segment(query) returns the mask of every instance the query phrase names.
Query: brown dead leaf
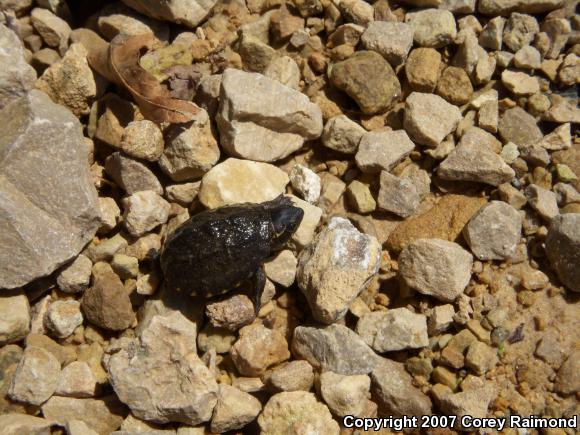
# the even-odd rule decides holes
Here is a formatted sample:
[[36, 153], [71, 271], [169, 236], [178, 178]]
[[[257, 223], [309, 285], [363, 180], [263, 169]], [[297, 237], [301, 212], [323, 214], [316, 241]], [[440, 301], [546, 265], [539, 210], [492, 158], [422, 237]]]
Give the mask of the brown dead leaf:
[[173, 98], [167, 88], [159, 83], [154, 77], [139, 65], [139, 59], [144, 52], [151, 48], [154, 42], [154, 36], [150, 33], [134, 36], [118, 35], [111, 41], [109, 49], [109, 59], [112, 71], [118, 79], [132, 94], [144, 117], [156, 122], [183, 123], [191, 121], [200, 109], [192, 102]]

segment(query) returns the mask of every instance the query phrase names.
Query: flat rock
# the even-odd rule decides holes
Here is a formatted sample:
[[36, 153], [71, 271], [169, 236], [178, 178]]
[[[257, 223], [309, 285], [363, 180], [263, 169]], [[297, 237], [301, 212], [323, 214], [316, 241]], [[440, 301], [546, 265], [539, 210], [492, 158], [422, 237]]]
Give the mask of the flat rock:
[[54, 421], [47, 419], [19, 413], [6, 413], [0, 416], [0, 422], [4, 435], [10, 435], [33, 434], [43, 435], [51, 433], [51, 428], [55, 425]]
[[561, 6], [563, 2], [560, 0], [480, 0], [478, 6], [478, 11], [483, 14], [492, 16], [499, 15], [509, 15], [510, 12], [515, 12], [539, 14], [553, 10]]
[[218, 397], [218, 386], [209, 370], [197, 356], [196, 341], [196, 325], [177, 311], [165, 316], [154, 316], [149, 323], [135, 339], [130, 340], [117, 352], [111, 355], [108, 365], [108, 370], [110, 381], [120, 400], [128, 406], [137, 418], [158, 423], [179, 422], [193, 426], [210, 420]]
[[489, 184], [493, 186], [497, 186], [511, 180], [515, 177], [515, 171], [497, 154], [492, 151], [488, 148], [469, 143], [458, 145], [439, 166], [437, 172], [440, 177], [447, 180], [458, 180], [478, 182]]
[[401, 217], [407, 217], [413, 214], [420, 204], [421, 196], [416, 185], [413, 180], [408, 178], [399, 177], [382, 170], [380, 177], [380, 188], [377, 199], [378, 208], [382, 210], [387, 211]]
[[558, 215], [560, 212], [558, 207], [556, 194], [552, 191], [535, 184], [531, 184], [525, 188], [525, 194], [528, 203], [539, 215], [543, 219], [549, 222]]
[[97, 379], [88, 363], [84, 361], [74, 361], [64, 367], [60, 374], [58, 384], [54, 394], [59, 396], [83, 398], [92, 397], [96, 396], [98, 380]]
[[364, 134], [360, 140], [358, 150], [355, 156], [355, 160], [358, 167], [362, 171], [366, 173], [376, 173], [382, 171], [389, 171], [410, 154], [416, 146], [409, 138], [405, 130], [397, 130], [395, 131], [386, 131], [368, 132]]
[[405, 308], [398, 308], [385, 311], [377, 311], [366, 314], [359, 319], [355, 330], [369, 346], [379, 353], [407, 349], [413, 349], [425, 347], [429, 344], [427, 332], [427, 319], [425, 315], [420, 314], [416, 314]]
[[322, 132], [322, 115], [320, 109], [303, 94], [261, 74], [232, 69], [227, 69], [222, 76], [220, 92], [220, 106], [218, 110], [217, 121], [220, 132], [221, 145], [231, 156], [258, 161], [270, 162], [282, 159], [302, 147], [304, 141], [319, 138]]
[[367, 131], [357, 123], [353, 121], [345, 115], [337, 115], [328, 120], [324, 127], [322, 135], [322, 143], [328, 148], [347, 154], [353, 154], [357, 152], [361, 138]]
[[258, 415], [262, 409], [260, 401], [251, 395], [227, 384], [220, 384], [217, 403], [214, 409], [211, 422], [211, 431], [215, 433], [221, 433], [242, 428], [254, 420]]
[[23, 44], [14, 31], [0, 23], [0, 63], [4, 66], [0, 71], [0, 109], [7, 105], [10, 101], [23, 95], [34, 87], [34, 83], [36, 79], [36, 71], [26, 62], [24, 48]]
[[285, 191], [285, 187], [289, 181], [288, 175], [276, 166], [265, 163], [229, 158], [211, 169], [203, 178], [199, 194], [200, 201], [207, 208], [216, 208], [224, 205], [247, 202], [259, 203], [273, 199]]
[[165, 133], [166, 141], [166, 146], [159, 161], [159, 166], [173, 181], [180, 182], [198, 179], [206, 173], [216, 164], [220, 157], [220, 151], [216, 140], [212, 132], [210, 120], [207, 112], [202, 108], [193, 121], [184, 125], [177, 124], [169, 127]]
[[119, 152], [114, 152], [105, 160], [105, 171], [113, 181], [129, 195], [142, 191], [150, 190], [162, 195], [163, 189], [161, 184], [155, 174], [143, 163], [135, 159], [129, 157]]
[[413, 38], [416, 45], [425, 47], [438, 48], [445, 46], [451, 43], [457, 35], [456, 23], [452, 13], [446, 10], [436, 9], [425, 9], [420, 11], [407, 13], [405, 19], [406, 23], [410, 25], [414, 31]]
[[500, 136], [507, 142], [512, 142], [521, 147], [532, 145], [543, 139], [543, 135], [534, 118], [519, 106], [506, 110], [500, 119], [498, 127]]
[[407, 285], [423, 294], [429, 295], [446, 302], [452, 302], [464, 291], [470, 281], [473, 256], [456, 243], [437, 239], [419, 239], [405, 246], [399, 257], [399, 274]]
[[100, 435], [107, 435], [119, 428], [127, 411], [114, 395], [110, 395], [97, 399], [87, 398], [83, 399], [54, 396], [49, 399], [42, 407], [42, 412], [45, 418], [53, 420], [57, 422], [62, 426], [66, 425], [68, 421], [78, 420], [83, 421], [90, 429], [95, 431]]
[[122, 0], [126, 5], [147, 16], [160, 20], [169, 21], [187, 26], [193, 28], [205, 20], [218, 0], [173, 0], [169, 3], [161, 0]]
[[265, 384], [271, 389], [278, 392], [283, 391], [308, 391], [312, 388], [314, 381], [314, 372], [312, 367], [307, 361], [301, 360], [295, 360], [274, 368], [270, 374], [266, 375]]
[[297, 278], [298, 285], [307, 298], [310, 307], [316, 320], [327, 324], [335, 322], [344, 317], [350, 304], [366, 287], [379, 268], [381, 248], [376, 238], [359, 232], [349, 221], [343, 218], [335, 217], [331, 221], [326, 229], [319, 233], [315, 240], [301, 252], [299, 259]]
[[283, 392], [276, 394], [269, 399], [258, 419], [262, 435], [275, 435], [279, 434], [298, 435], [308, 433], [315, 433], [321, 435], [338, 435], [340, 432], [339, 425], [334, 421], [330, 412], [327, 406], [317, 401], [316, 396], [312, 393], [300, 391], [293, 392]]
[[341, 375], [328, 371], [321, 374], [319, 379], [320, 385], [320, 394], [324, 401], [334, 414], [343, 417], [347, 415], [362, 416], [365, 410], [370, 393], [370, 379], [368, 375]]
[[401, 95], [401, 87], [396, 75], [389, 63], [379, 54], [373, 51], [358, 51], [353, 55], [345, 60], [331, 66], [329, 74], [331, 83], [337, 88], [348, 94], [359, 106], [364, 114], [373, 114], [389, 108]]
[[403, 63], [406, 59], [409, 51], [413, 44], [413, 28], [409, 25], [404, 23], [381, 21], [370, 22], [365, 31], [361, 36], [361, 40], [365, 49], [375, 51], [382, 55], [393, 67]]
[[0, 288], [13, 288], [22, 286], [39, 277], [47, 275], [76, 256], [94, 235], [100, 224], [100, 210], [96, 191], [92, 182], [88, 164], [88, 147], [83, 137], [81, 124], [67, 109], [53, 103], [47, 95], [34, 89], [26, 96], [14, 100], [0, 112], [0, 118], [10, 121], [0, 125], [0, 148], [3, 158], [0, 164], [0, 195], [3, 199], [1, 208], [0, 227], [4, 243], [0, 243]]
[[323, 328], [300, 326], [295, 329], [292, 344], [292, 350], [294, 355], [307, 361], [314, 367], [323, 371], [332, 371], [336, 373], [346, 375], [367, 374], [373, 370], [377, 363], [378, 357], [370, 347], [355, 332], [343, 325], [334, 324]]
[[464, 416], [468, 415], [474, 418], [483, 418], [487, 415], [489, 403], [494, 399], [497, 394], [496, 387], [490, 382], [479, 381], [482, 385], [460, 392], [452, 394], [446, 394], [441, 397], [436, 397], [436, 402], [442, 411], [450, 415], [456, 415], [460, 418]]
[[546, 253], [553, 267], [564, 285], [571, 290], [580, 293], [580, 214], [576, 213], [566, 213], [554, 219], [549, 229], [546, 241]]
[[0, 345], [5, 345], [11, 343], [17, 342], [26, 337], [30, 330], [30, 325], [31, 317], [30, 308], [27, 296], [22, 291], [12, 291], [0, 295]]
[[34, 8], [30, 14], [32, 24], [34, 28], [42, 38], [47, 45], [56, 49], [63, 55], [66, 50], [71, 32], [71, 28], [67, 22], [54, 14], [50, 10], [43, 8]]
[[413, 385], [412, 378], [405, 369], [403, 364], [384, 358], [377, 358], [377, 365], [370, 374], [371, 378], [371, 391], [379, 407], [379, 413], [382, 415], [389, 415], [398, 416], [411, 415], [420, 417], [423, 415], [430, 415], [432, 412], [432, 403], [428, 396], [419, 389]]
[[404, 127], [412, 140], [422, 145], [430, 147], [437, 147], [447, 135], [453, 132], [462, 118], [459, 108], [447, 102], [441, 97], [436, 95], [417, 92], [413, 92], [405, 101]]
[[516, 96], [529, 96], [538, 93], [540, 90], [540, 86], [537, 77], [529, 75], [523, 72], [512, 71], [507, 69], [502, 72], [501, 77], [502, 84], [511, 92]]
[[563, 394], [571, 394], [580, 391], [580, 351], [576, 350], [570, 354], [558, 370], [556, 380], [554, 387], [555, 390]]
[[471, 219], [464, 229], [463, 234], [473, 253], [478, 260], [504, 260], [510, 258], [515, 252], [520, 240], [523, 219], [519, 212], [512, 206], [502, 201], [492, 201], [480, 209]]

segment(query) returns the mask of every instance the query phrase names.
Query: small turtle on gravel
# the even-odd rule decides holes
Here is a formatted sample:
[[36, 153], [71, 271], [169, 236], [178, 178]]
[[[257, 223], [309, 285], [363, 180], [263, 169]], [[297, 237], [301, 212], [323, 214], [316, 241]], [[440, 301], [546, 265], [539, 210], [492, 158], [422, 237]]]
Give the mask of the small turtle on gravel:
[[166, 285], [170, 290], [181, 291], [208, 298], [228, 292], [250, 278], [254, 279], [254, 305], [257, 311], [260, 307], [260, 300], [265, 284], [264, 261], [287, 242], [301, 223], [303, 216], [303, 210], [293, 205], [289, 198], [281, 195], [274, 200], [258, 204], [246, 203], [227, 206], [205, 211], [193, 216], [173, 232], [165, 241], [161, 255], [161, 267], [164, 273]]

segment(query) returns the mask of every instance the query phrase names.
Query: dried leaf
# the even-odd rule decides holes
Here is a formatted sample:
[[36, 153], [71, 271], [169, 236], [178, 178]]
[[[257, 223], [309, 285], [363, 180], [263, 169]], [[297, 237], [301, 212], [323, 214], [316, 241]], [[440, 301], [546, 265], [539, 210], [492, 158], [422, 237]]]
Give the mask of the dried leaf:
[[139, 59], [145, 49], [150, 49], [154, 41], [154, 36], [150, 33], [134, 36], [119, 35], [111, 41], [109, 49], [109, 59], [112, 71], [133, 96], [143, 115], [147, 118], [156, 122], [183, 123], [191, 121], [200, 110], [198, 106], [191, 102], [172, 98], [169, 90], [158, 82], [155, 77], [142, 68], [139, 64]]

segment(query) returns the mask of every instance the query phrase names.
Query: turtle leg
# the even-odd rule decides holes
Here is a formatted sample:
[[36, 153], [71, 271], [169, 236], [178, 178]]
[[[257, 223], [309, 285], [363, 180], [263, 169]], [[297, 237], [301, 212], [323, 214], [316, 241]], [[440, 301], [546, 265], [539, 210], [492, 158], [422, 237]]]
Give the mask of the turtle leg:
[[261, 308], [261, 299], [266, 282], [266, 276], [263, 264], [258, 269], [254, 275], [253, 279], [254, 289], [254, 305], [256, 316]]

